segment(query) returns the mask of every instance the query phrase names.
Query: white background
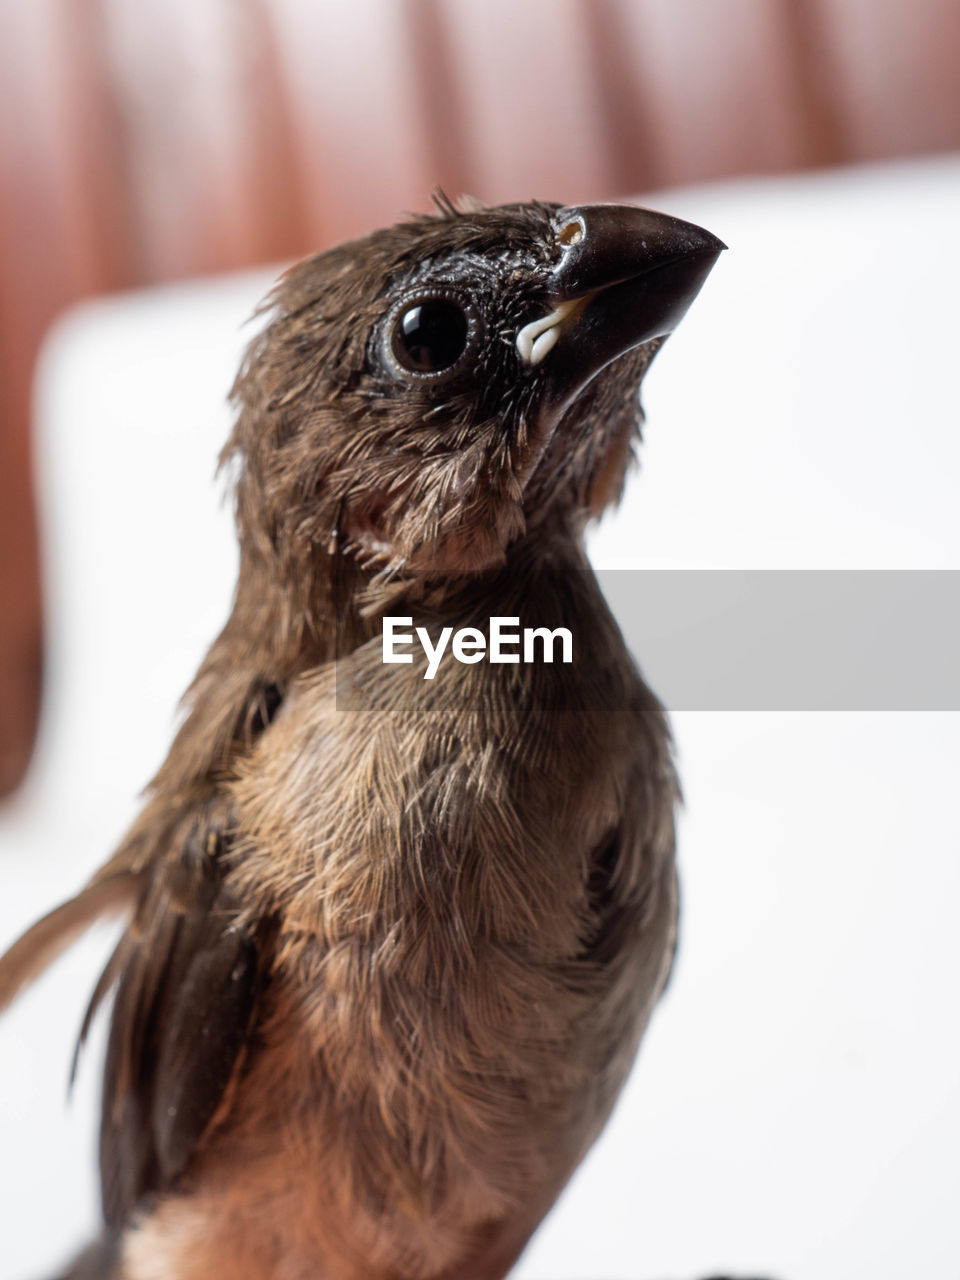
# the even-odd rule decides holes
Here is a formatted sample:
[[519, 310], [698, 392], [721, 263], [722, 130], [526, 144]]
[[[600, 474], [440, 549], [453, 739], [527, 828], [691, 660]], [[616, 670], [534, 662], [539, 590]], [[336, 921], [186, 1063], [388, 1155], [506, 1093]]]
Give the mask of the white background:
[[[960, 719], [955, 713], [677, 713], [674, 722], [687, 803], [679, 832], [684, 911], [678, 967], [617, 1113], [517, 1269], [523, 1280], [686, 1280], [723, 1271], [790, 1280], [955, 1280], [960, 1273], [960, 1036], [957, 1029]], [[960, 415], [957, 410], [960, 160], [944, 160], [658, 194], [645, 202], [704, 224], [731, 245], [680, 330], [659, 357], [646, 385], [647, 446], [622, 508], [592, 538], [595, 562], [613, 567], [960, 568]], [[230, 419], [224, 401], [245, 337], [239, 326], [272, 277], [261, 274], [154, 291], [84, 307], [63, 323], [48, 347], [39, 385], [40, 461], [50, 588], [50, 674], [38, 757], [26, 789], [0, 813], [0, 945], [83, 881], [119, 838], [170, 738], [174, 704], [227, 610], [235, 564], [229, 517], [210, 479]], [[104, 929], [82, 942], [0, 1024], [0, 1280], [48, 1275], [96, 1229], [95, 1133], [98, 1033], [70, 1109], [64, 1104], [67, 1066], [85, 1000], [110, 942]]]

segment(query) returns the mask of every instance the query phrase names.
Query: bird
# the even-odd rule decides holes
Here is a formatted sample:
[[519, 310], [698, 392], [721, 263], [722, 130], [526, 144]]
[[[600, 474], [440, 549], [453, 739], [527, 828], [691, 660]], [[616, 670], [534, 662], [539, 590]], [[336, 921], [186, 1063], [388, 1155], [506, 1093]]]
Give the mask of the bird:
[[[292, 265], [265, 300], [233, 388], [234, 425], [220, 460], [233, 481], [240, 559], [232, 610], [185, 696], [183, 720], [130, 831], [85, 888], [28, 930], [0, 961], [0, 1009], [98, 917], [120, 913], [126, 923], [82, 1019], [81, 1046], [97, 1009], [112, 996], [99, 1134], [103, 1233], [65, 1273], [70, 1280], [498, 1280], [507, 1273], [606, 1122], [672, 966], [677, 934], [676, 812], [681, 796], [667, 714], [632, 659], [584, 552], [584, 529], [620, 497], [641, 436], [640, 381], [727, 246], [695, 224], [633, 205], [528, 202], [491, 206], [435, 194], [435, 208]], [[426, 677], [425, 654], [415, 646], [385, 662], [385, 618], [436, 648], [444, 631], [468, 637]], [[494, 619], [534, 630], [532, 658], [506, 644], [497, 662], [479, 644]], [[569, 632], [571, 660], [547, 652], [548, 638]]]

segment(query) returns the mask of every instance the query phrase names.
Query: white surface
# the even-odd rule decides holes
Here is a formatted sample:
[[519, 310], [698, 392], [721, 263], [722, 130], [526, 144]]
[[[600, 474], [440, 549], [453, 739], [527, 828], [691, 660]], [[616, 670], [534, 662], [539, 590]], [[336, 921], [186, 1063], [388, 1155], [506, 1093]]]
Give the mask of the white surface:
[[[683, 924], [679, 967], [615, 1117], [519, 1267], [523, 1280], [682, 1279], [729, 1271], [792, 1280], [956, 1280], [960, 1263], [957, 1151], [960, 1147], [960, 1038], [957, 1031], [960, 722], [955, 714], [681, 714], [674, 717], [688, 807], [682, 820]], [[648, 379], [645, 462], [620, 511], [594, 535], [594, 559], [605, 565], [753, 567], [958, 567], [960, 441], [956, 389], [960, 161], [948, 160], [660, 194], [647, 202], [706, 225], [732, 246]], [[26, 791], [0, 815], [0, 945], [85, 878], [120, 834], [170, 738], [174, 704], [227, 610], [235, 561], [229, 517], [210, 478], [230, 420], [224, 401], [245, 338], [239, 326], [271, 279], [269, 273], [155, 291], [82, 308], [64, 322], [48, 347], [40, 384], [41, 472], [50, 574], [50, 675], [39, 754]], [[71, 1111], [64, 1110], [65, 1075], [76, 1027], [108, 938], [86, 940], [0, 1024], [0, 1280], [24, 1280], [48, 1273], [94, 1230], [95, 1045]]]

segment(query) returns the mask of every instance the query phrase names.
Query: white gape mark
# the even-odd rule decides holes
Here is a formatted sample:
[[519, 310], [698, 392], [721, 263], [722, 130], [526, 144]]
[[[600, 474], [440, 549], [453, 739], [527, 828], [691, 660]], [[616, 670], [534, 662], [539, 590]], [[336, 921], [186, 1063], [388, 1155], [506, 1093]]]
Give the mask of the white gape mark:
[[534, 367], [542, 361], [556, 343], [560, 335], [561, 322], [568, 317], [572, 311], [582, 305], [583, 299], [575, 299], [560, 303], [548, 314], [523, 326], [518, 332], [516, 338], [516, 347], [521, 360], [524, 364]]

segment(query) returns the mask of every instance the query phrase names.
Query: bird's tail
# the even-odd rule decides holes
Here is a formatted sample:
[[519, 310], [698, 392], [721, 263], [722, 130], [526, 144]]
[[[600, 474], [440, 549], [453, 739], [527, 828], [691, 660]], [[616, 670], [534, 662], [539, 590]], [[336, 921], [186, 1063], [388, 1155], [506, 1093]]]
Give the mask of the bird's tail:
[[0, 1014], [4, 1011], [52, 962], [100, 917], [131, 911], [135, 904], [141, 883], [139, 875], [124, 871], [91, 882], [78, 894], [43, 917], [22, 935], [0, 959]]

